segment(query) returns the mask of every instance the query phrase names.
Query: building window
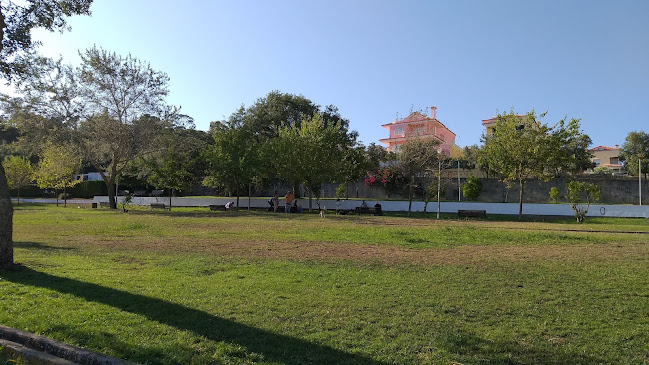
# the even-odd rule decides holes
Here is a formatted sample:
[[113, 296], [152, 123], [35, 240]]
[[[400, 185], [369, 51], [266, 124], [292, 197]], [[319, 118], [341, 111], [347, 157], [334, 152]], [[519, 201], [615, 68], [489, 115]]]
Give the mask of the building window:
[[599, 167], [601, 163], [600, 159], [594, 159], [593, 162], [597, 168], [598, 167]]
[[611, 157], [610, 160], [610, 164], [619, 164], [619, 158], [617, 157]]
[[403, 128], [404, 127], [396, 127], [398, 128], [394, 128], [393, 133], [394, 136], [403, 136], [404, 131]]

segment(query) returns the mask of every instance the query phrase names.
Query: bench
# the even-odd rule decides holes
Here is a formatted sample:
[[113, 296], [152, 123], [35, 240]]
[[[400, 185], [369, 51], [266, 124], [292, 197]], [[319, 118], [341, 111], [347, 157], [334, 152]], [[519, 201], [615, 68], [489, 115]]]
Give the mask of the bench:
[[152, 210], [155, 209], [171, 210], [169, 209], [171, 208], [164, 205], [166, 204], [160, 203], [151, 203], [150, 206]]
[[356, 207], [355, 209], [355, 213], [360, 215], [365, 214], [370, 214], [382, 216], [382, 210], [381, 208], [367, 207]]
[[458, 218], [487, 218], [486, 211], [487, 210], [458, 210]]
[[209, 205], [209, 209], [212, 211], [226, 211], [225, 205]]
[[110, 206], [109, 202], [100, 202], [100, 207], [103, 208], [109, 208]]

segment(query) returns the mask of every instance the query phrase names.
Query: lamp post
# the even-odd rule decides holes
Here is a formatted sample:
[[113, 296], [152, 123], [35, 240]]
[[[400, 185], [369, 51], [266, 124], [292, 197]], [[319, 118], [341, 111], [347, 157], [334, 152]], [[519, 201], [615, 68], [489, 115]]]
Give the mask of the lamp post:
[[460, 161], [459, 157], [457, 161], [458, 175], [458, 202], [461, 202], [461, 189], [460, 172]]
[[440, 219], [441, 205], [440, 199], [441, 187], [441, 159], [442, 149], [440, 146], [437, 150], [438, 156], [437, 155], [438, 161], [438, 178], [437, 199], [437, 217], [438, 221]]
[[641, 169], [641, 157], [638, 158], [639, 168], [638, 182], [639, 184], [639, 204], [641, 207], [642, 203], [642, 193], [641, 186], [642, 188], [641, 177], [642, 174]]

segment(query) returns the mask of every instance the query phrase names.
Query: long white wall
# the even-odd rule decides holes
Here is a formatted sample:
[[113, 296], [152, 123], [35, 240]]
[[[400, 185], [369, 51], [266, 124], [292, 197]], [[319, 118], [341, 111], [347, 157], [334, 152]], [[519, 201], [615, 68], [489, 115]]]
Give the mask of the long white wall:
[[[484, 210], [489, 214], [495, 214], [518, 215], [518, 203], [491, 203], [469, 202], [441, 202], [440, 211], [444, 213], [455, 213], [459, 210]], [[606, 217], [640, 217], [649, 218], [649, 206], [623, 205], [591, 205], [588, 213], [589, 217], [601, 216]], [[569, 204], [523, 204], [523, 215], [540, 215], [573, 216], [574, 212]], [[172, 198], [171, 205], [181, 207], [206, 207], [210, 205], [224, 205], [229, 201], [236, 201], [236, 198]], [[384, 211], [408, 211], [408, 201], [379, 201]], [[169, 197], [134, 197], [132, 201], [133, 205], [148, 205], [152, 203], [160, 203], [169, 204]], [[252, 198], [250, 202], [251, 207], [258, 208], [267, 208], [269, 205], [266, 198]], [[341, 200], [341, 209], [353, 209], [362, 203], [358, 200]], [[336, 202], [332, 200], [324, 200], [319, 203], [330, 211], [336, 209]], [[424, 212], [424, 202], [412, 202], [412, 212]], [[108, 196], [94, 196], [93, 203], [108, 202]], [[427, 207], [427, 212], [437, 212], [437, 202], [430, 202]], [[240, 207], [248, 207], [248, 198], [240, 198]], [[300, 204], [304, 209], [308, 208], [308, 199], [300, 199]], [[377, 202], [368, 200], [367, 205], [371, 207]], [[283, 208], [283, 200], [280, 198], [280, 208]], [[317, 208], [315, 199], [312, 207]], [[124, 197], [117, 197], [120, 202]]]

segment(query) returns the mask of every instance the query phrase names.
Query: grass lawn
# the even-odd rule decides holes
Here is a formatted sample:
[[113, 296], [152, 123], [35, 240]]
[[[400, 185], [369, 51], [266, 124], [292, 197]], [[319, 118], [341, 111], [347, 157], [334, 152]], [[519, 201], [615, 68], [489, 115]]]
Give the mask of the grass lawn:
[[579, 226], [570, 219], [557, 219], [551, 222], [467, 221], [396, 217], [292, 215], [256, 212], [236, 213], [176, 208], [171, 212], [138, 210], [129, 212], [24, 204], [16, 208], [14, 219], [15, 261], [22, 264], [12, 271], [0, 271], [0, 323], [128, 360], [150, 364], [450, 364], [553, 364], [649, 363], [649, 219], [591, 219]]

